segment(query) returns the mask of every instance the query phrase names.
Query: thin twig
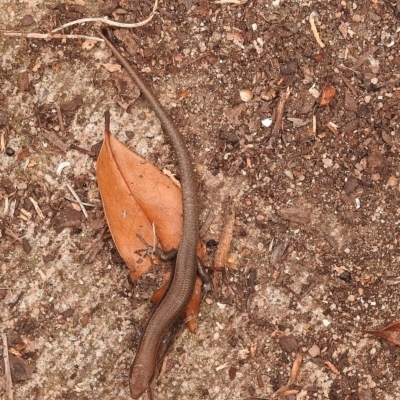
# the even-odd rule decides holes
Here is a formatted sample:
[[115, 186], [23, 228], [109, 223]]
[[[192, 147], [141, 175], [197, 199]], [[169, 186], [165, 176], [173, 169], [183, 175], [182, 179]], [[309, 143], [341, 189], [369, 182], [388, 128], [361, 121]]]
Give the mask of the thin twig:
[[68, 184], [66, 184], [67, 188], [69, 189], [76, 201], [80, 206], [83, 213], [86, 218], [88, 218], [88, 214], [86, 210], [84, 205], [77, 194], [72, 187]]
[[[163, 15], [174, 21], [177, 20], [177, 17], [172, 14], [164, 9], [159, 8], [158, 10], [159, 14]], [[145, 3], [151, 6], [152, 6], [152, 1], [148, 0], [144, 0]]]
[[81, 204], [88, 207], [95, 207], [95, 205], [87, 203], [81, 202], [80, 204], [77, 200], [73, 199], [70, 198], [65, 196], [64, 199], [73, 203], [79, 204], [79, 205]]
[[248, 0], [216, 0], [215, 3], [218, 4], [227, 4], [242, 5], [246, 4]]
[[151, 13], [148, 18], [140, 22], [136, 23], [123, 23], [110, 20], [107, 18], [85, 18], [77, 20], [72, 21], [52, 30], [52, 33], [59, 31], [67, 27], [78, 24], [88, 22], [100, 22], [112, 26], [120, 27], [125, 28], [134, 28], [143, 26], [147, 24], [154, 17], [158, 4], [158, 0], [155, 0], [155, 2]]
[[96, 156], [95, 155], [95, 153], [91, 151], [78, 146], [74, 144], [71, 144], [70, 147], [70, 149], [73, 149], [78, 151], [84, 154], [86, 154], [92, 157]]
[[[295, 383], [299, 370], [302, 360], [302, 354], [298, 353], [294, 362], [292, 368], [287, 384], [283, 386], [274, 393], [273, 398], [280, 398], [286, 395], [292, 385]], [[298, 391], [292, 392], [292, 390], [290, 394], [294, 394], [298, 393]]]
[[277, 105], [275, 108], [274, 112], [275, 116], [274, 121], [274, 127], [272, 131], [272, 137], [276, 137], [282, 128], [283, 120], [284, 107], [290, 95], [291, 91], [291, 90], [288, 86], [286, 90], [287, 91], [282, 91]]
[[6, 234], [11, 237], [15, 240], [21, 242], [22, 242], [22, 235], [21, 237], [17, 237], [19, 236], [17, 235], [10, 229], [6, 227], [5, 226], [5, 231], [4, 229], [5, 234]]
[[0, 150], [3, 154], [4, 153], [6, 148], [5, 143], [5, 139], [4, 132], [2, 132], [0, 138]]
[[20, 37], [38, 39], [81, 39], [98, 41], [102, 42], [104, 39], [92, 36], [81, 35], [69, 34], [57, 34], [49, 33], [45, 34], [41, 33], [28, 33], [12, 31], [1, 31], [3, 36], [10, 37]]
[[3, 348], [3, 358], [5, 367], [6, 387], [6, 400], [13, 400], [12, 382], [10, 365], [9, 360], [8, 345], [7, 338], [7, 334], [3, 332], [2, 336]]
[[44, 216], [39, 206], [39, 205], [33, 197], [29, 197], [29, 198], [35, 209], [40, 219], [44, 219]]
[[359, 96], [358, 95], [357, 89], [353, 86], [349, 80], [342, 74], [341, 73], [341, 77], [343, 81], [350, 90], [355, 97]]

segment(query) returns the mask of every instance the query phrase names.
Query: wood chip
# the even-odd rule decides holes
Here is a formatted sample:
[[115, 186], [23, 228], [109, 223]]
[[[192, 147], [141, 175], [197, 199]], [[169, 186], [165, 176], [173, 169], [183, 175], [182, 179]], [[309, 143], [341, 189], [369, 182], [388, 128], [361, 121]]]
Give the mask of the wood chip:
[[57, 135], [52, 132], [43, 130], [41, 130], [40, 134], [52, 144], [64, 152], [68, 151], [67, 150], [67, 146]]
[[329, 361], [325, 361], [325, 365], [327, 365], [330, 370], [336, 375], [340, 375], [340, 373], [336, 367], [335, 368], [334, 364]]
[[274, 127], [272, 131], [272, 137], [276, 137], [280, 131], [282, 127], [282, 125], [284, 109], [285, 104], [289, 97], [291, 92], [291, 88], [287, 88], [286, 91], [281, 92], [279, 100], [277, 105], [274, 110]]
[[371, 56], [377, 51], [379, 47], [377, 46], [373, 46], [358, 59], [355, 63], [353, 67], [354, 70], [356, 70], [366, 62], [370, 56]]
[[219, 240], [219, 244], [214, 257], [214, 264], [213, 266], [215, 270], [212, 280], [212, 285], [214, 293], [218, 293], [222, 280], [222, 274], [221, 270], [225, 268], [227, 261], [230, 249], [233, 233], [235, 218], [235, 212], [232, 204], [230, 207], [226, 208], [226, 212], [224, 216], [224, 226], [220, 234]]
[[286, 385], [282, 386], [273, 396], [273, 398], [281, 398], [289, 394], [295, 394], [299, 392], [297, 391], [291, 391], [290, 389], [290, 393], [288, 393], [291, 385], [295, 383], [299, 370], [302, 360], [302, 356], [301, 354], [297, 354], [296, 358], [293, 364], [289, 379]]
[[273, 249], [271, 253], [270, 260], [271, 264], [274, 265], [281, 259], [285, 252], [288, 246], [290, 240], [290, 236], [286, 235], [283, 239], [279, 239]]
[[218, 270], [222, 269], [226, 267], [232, 239], [235, 220], [235, 211], [233, 205], [231, 205], [228, 207], [224, 217], [224, 226], [221, 232], [219, 239], [219, 244], [215, 254], [214, 261], [214, 268]]
[[283, 208], [277, 211], [278, 215], [287, 220], [288, 220], [301, 224], [308, 224], [311, 222], [311, 218], [310, 211], [304, 208], [294, 207], [290, 207], [288, 208]]

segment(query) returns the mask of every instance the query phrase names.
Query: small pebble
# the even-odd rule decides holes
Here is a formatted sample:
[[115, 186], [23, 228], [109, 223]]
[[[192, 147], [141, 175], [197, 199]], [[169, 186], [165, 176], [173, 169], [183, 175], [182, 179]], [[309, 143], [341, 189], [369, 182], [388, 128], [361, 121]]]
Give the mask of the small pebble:
[[358, 186], [358, 181], [357, 179], [353, 177], [349, 177], [346, 181], [344, 185], [344, 188], [346, 195], [349, 195], [355, 191], [355, 190]]
[[392, 187], [397, 186], [398, 182], [398, 180], [394, 175], [390, 176], [388, 180], [387, 185]]
[[31, 252], [32, 248], [28, 240], [29, 239], [23, 238], [22, 239], [22, 246], [25, 253], [28, 254]]
[[20, 190], [26, 190], [28, 186], [26, 182], [21, 182], [17, 184], [17, 189]]
[[26, 27], [27, 27], [35, 23], [35, 21], [32, 15], [28, 14], [23, 17], [20, 22], [21, 22], [21, 26]]
[[271, 126], [272, 122], [272, 118], [265, 118], [267, 119], [263, 119], [261, 122], [263, 126], [267, 127]]
[[291, 180], [294, 180], [294, 176], [292, 172], [293, 171], [287, 170], [285, 170], [284, 173], [286, 176], [287, 177]]
[[333, 164], [333, 163], [332, 159], [328, 158], [323, 158], [322, 161], [323, 163], [325, 168], [328, 168], [332, 166]]
[[10, 147], [7, 147], [6, 150], [6, 154], [9, 156], [13, 156], [15, 154], [15, 150]]
[[239, 92], [240, 97], [242, 101], [247, 102], [251, 101], [253, 99], [253, 95], [252, 91], [248, 89], [244, 89]]
[[346, 271], [342, 272], [339, 276], [339, 278], [346, 282], [350, 282], [351, 280], [351, 276], [349, 271]]
[[309, 355], [314, 358], [320, 355], [320, 349], [315, 343], [308, 351]]
[[294, 335], [290, 334], [289, 335], [280, 337], [279, 339], [279, 343], [282, 349], [283, 350], [288, 353], [290, 353], [294, 351], [297, 351], [299, 347], [299, 345]]
[[378, 181], [382, 178], [381, 177], [380, 173], [375, 173], [371, 175], [371, 180], [374, 181]]

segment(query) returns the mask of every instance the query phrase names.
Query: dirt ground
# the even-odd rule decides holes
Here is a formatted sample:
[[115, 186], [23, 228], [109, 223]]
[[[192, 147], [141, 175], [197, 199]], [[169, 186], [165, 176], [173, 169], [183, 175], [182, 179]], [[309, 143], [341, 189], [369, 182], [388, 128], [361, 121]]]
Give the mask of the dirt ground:
[[[206, 265], [212, 265], [213, 245], [222, 229], [227, 200], [236, 205], [236, 220], [229, 262], [214, 290], [203, 302], [197, 334], [182, 330], [166, 358], [154, 388], [154, 399], [271, 399], [274, 392], [287, 383], [296, 355], [303, 355], [300, 369], [285, 399], [371, 400], [400, 398], [400, 349], [363, 332], [399, 321], [400, 204], [399, 200], [400, 2], [395, 0], [251, 0], [245, 1], [163, 0], [154, 19], [144, 27], [116, 33], [130, 61], [135, 63], [184, 134], [197, 171], [203, 240], [210, 245]], [[14, 380], [14, 399], [129, 399], [128, 374], [141, 332], [151, 310], [150, 296], [161, 280], [163, 267], [157, 267], [137, 282], [132, 283], [107, 231], [96, 179], [96, 159], [102, 139], [105, 110], [111, 109], [112, 131], [118, 139], [150, 161], [179, 175], [175, 155], [149, 105], [131, 89], [124, 93], [120, 72], [108, 72], [117, 62], [103, 44], [71, 39], [43, 40], [0, 36], [0, 131], [3, 149], [0, 156], [0, 332], [7, 333]], [[151, 11], [151, 1], [37, 0], [16, 2], [0, 0], [0, 30], [46, 33], [58, 25], [80, 18], [109, 15], [111, 19], [129, 22], [144, 20]], [[88, 23], [69, 28], [68, 33], [96, 36], [96, 25]], [[88, 206], [88, 218], [73, 206], [68, 184]], [[322, 42], [318, 43], [309, 23], [312, 12]], [[0, 373], [0, 398], [5, 398], [4, 364]]]

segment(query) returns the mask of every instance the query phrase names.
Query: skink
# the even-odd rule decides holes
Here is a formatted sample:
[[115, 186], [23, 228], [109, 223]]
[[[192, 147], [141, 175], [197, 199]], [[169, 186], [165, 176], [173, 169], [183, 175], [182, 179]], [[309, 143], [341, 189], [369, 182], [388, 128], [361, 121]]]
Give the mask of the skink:
[[126, 70], [145, 97], [160, 120], [165, 133], [169, 136], [178, 159], [180, 171], [183, 200], [183, 225], [182, 238], [178, 250], [175, 267], [167, 293], [149, 318], [141, 339], [134, 361], [131, 367], [129, 384], [132, 397], [137, 398], [146, 390], [155, 373], [158, 352], [162, 339], [167, 331], [183, 312], [191, 297], [196, 279], [196, 248], [198, 237], [198, 218], [196, 185], [193, 166], [183, 137], [153, 93], [144, 82], [136, 69], [132, 67], [115, 46], [101, 33], [99, 34]]

